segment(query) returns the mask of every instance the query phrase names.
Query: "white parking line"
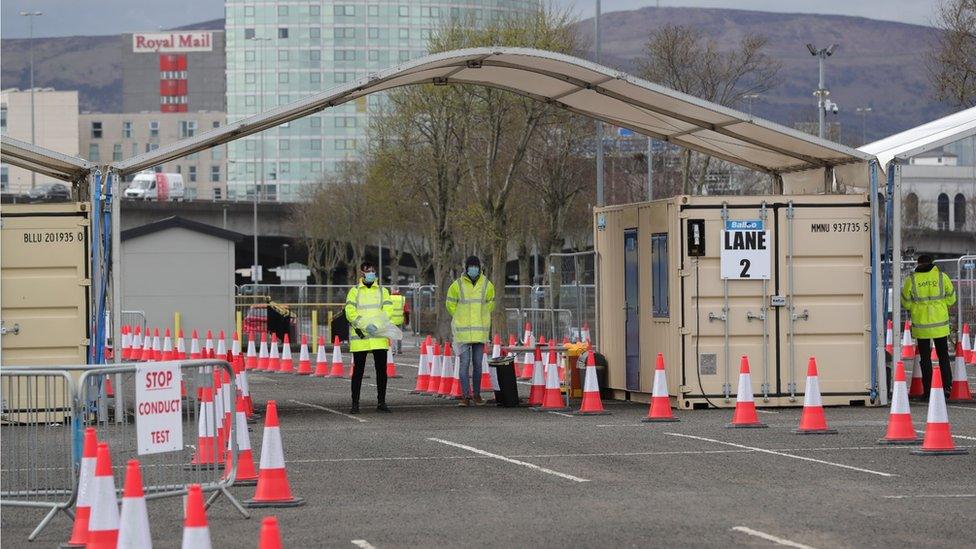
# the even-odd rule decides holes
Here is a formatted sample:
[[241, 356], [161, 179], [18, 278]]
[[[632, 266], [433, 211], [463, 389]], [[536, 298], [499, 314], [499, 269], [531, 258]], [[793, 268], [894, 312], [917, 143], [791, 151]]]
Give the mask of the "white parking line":
[[949, 408], [960, 409], [965, 410], [976, 411], [976, 407], [971, 406], [967, 406], [951, 405], [947, 404], [946, 406]]
[[440, 443], [472, 452], [484, 456], [489, 457], [510, 463], [522, 466], [548, 474], [576, 482], [581, 483], [590, 481], [589, 480], [578, 477], [546, 468], [530, 463], [514, 459], [462, 444], [437, 438], [428, 438], [428, 440]]
[[823, 464], [870, 474], [887, 477], [892, 477], [896, 475], [888, 473], [855, 467], [853, 466], [791, 454], [761, 448], [753, 447], [698, 436], [676, 433], [665, 433], [666, 435], [692, 439], [715, 443], [754, 451], [763, 453]]
[[351, 415], [329, 408], [322, 406], [300, 401], [294, 400], [290, 400], [290, 402], [305, 406], [312, 408], [319, 409], [325, 411], [348, 418], [360, 422], [367, 422], [367, 420], [362, 418]]
[[810, 546], [806, 545], [789, 540], [777, 537], [770, 534], [742, 526], [735, 526], [731, 530], [735, 531], [756, 537], [781, 545], [798, 549], [814, 549]]
[[955, 438], [966, 440], [969, 440], [976, 441], [976, 437], [967, 436], [959, 435], [952, 435], [954, 439]]
[[573, 418], [577, 417], [575, 416], [561, 412], [553, 411], [548, 412], [548, 413], [564, 417]]
[[928, 495], [892, 495], [882, 496], [886, 499], [898, 499], [921, 498], [976, 498], [976, 494], [948, 494], [940, 495], [936, 494]]
[[756, 411], [757, 413], [774, 414], [778, 414], [781, 412], [776, 411], [760, 409], [757, 408]]
[[367, 541], [362, 539], [357, 540], [351, 540], [352, 544], [363, 549], [377, 549]]

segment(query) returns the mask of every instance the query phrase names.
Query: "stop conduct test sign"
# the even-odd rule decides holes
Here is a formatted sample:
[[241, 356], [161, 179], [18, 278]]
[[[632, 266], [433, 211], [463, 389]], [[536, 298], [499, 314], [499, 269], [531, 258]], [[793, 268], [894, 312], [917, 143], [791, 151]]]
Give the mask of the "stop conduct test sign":
[[136, 425], [138, 454], [143, 455], [182, 450], [183, 445], [181, 388], [181, 370], [177, 364], [161, 363], [145, 363], [137, 366], [136, 375]]

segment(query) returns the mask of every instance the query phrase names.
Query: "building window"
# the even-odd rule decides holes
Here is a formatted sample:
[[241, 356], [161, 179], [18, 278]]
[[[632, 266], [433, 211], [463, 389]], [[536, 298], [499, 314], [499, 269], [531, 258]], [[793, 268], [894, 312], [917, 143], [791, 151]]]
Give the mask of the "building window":
[[221, 160], [223, 157], [224, 146], [222, 145], [211, 148], [211, 160]]
[[399, 56], [398, 58], [400, 62], [404, 62], [409, 61], [410, 57], [410, 52], [406, 50], [400, 50], [399, 52]]
[[336, 16], [355, 16], [355, 5], [334, 5], [334, 12]]
[[195, 182], [197, 181], [197, 177], [196, 166], [188, 166], [188, 178], [189, 182]]
[[256, 83], [256, 74], [254, 73], [246, 73], [244, 74], [245, 84], [252, 84]]
[[221, 188], [215, 186], [212, 190], [214, 200], [221, 200], [222, 198], [222, 192]]
[[651, 235], [652, 289], [652, 315], [656, 318], [669, 318], [669, 292], [668, 269], [668, 233], [656, 233]]
[[132, 136], [132, 121], [122, 121], [122, 139], [130, 139]]
[[244, 57], [245, 61], [255, 61], [256, 59], [256, 54], [254, 50], [246, 50], [244, 53]]
[[8, 168], [5, 164], [4, 166], [0, 166], [0, 190], [7, 191], [9, 186], [9, 172]]
[[311, 150], [316, 151], [321, 150], [321, 140], [317, 139], [311, 139], [313, 140], [309, 140], [310, 148]]
[[963, 194], [959, 193], [954, 196], [954, 228], [956, 231], [960, 231], [964, 230], [966, 223], [966, 200]]
[[380, 31], [379, 33], [379, 28], [374, 27], [370, 27], [368, 30], [368, 38], [371, 39], [378, 39], [379, 37]]
[[339, 39], [348, 38], [353, 40], [356, 36], [355, 28], [351, 27], [334, 27], [334, 38]]
[[220, 126], [220, 122], [218, 121], [212, 121], [212, 128], [219, 128]]
[[280, 72], [278, 76], [278, 82], [281, 83], [285, 84], [289, 82], [289, 74], [286, 72]]
[[287, 27], [280, 27], [282, 28], [278, 28], [278, 38], [281, 39], [287, 39], [289, 36], [289, 32]]
[[371, 61], [378, 61], [379, 59], [379, 51], [377, 50], [369, 50], [368, 53], [368, 60]]
[[356, 61], [356, 50], [344, 50], [338, 49], [334, 51], [334, 61]]
[[115, 161], [122, 161], [122, 144], [118, 143], [113, 145], [113, 149], [112, 160]]
[[7, 129], [7, 110], [8, 110], [6, 105], [0, 105], [0, 132], [5, 134]]
[[149, 121], [149, 138], [159, 138], [159, 121]]
[[131, 150], [131, 156], [137, 156], [139, 153], [139, 144], [137, 143], [132, 143]]
[[316, 62], [321, 60], [321, 51], [319, 50], [310, 50], [309, 53], [309, 57], [310, 61], [314, 61]]
[[88, 159], [93, 162], [96, 162], [100, 161], [99, 146], [97, 143], [90, 143], [89, 146]]
[[311, 84], [320, 84], [321, 82], [321, 73], [317, 72], [313, 72], [309, 74], [309, 80]]
[[322, 119], [318, 116], [314, 116], [309, 118], [310, 127], [313, 128], [320, 128], [321, 126]]
[[949, 230], [949, 198], [947, 194], [942, 193], [938, 196], [937, 203], [937, 230]]
[[102, 138], [102, 122], [98, 121], [91, 121], [91, 138], [96, 139]]
[[197, 127], [196, 121], [189, 120], [191, 121], [180, 121], [180, 138], [194, 137]]
[[319, 16], [320, 14], [320, 6], [318, 5], [310, 5], [309, 8], [309, 15], [315, 16]]
[[220, 182], [220, 166], [213, 165], [215, 166], [211, 166], [211, 170], [210, 179], [211, 182]]
[[317, 27], [313, 27], [309, 29], [309, 37], [312, 39], [316, 40], [320, 39], [321, 35], [321, 28]]
[[405, 5], [401, 5], [400, 7], [399, 5], [398, 11], [399, 17], [408, 17], [409, 15], [409, 7]]
[[278, 6], [277, 9], [277, 13], [279, 17], [287, 17], [288, 15], [288, 6]]
[[245, 28], [244, 31], [244, 36], [245, 40], [249, 40], [254, 38], [255, 36], [255, 29], [253, 28]]
[[278, 60], [281, 61], [287, 61], [289, 58], [289, 51], [287, 50], [278, 50]]
[[282, 151], [291, 149], [290, 148], [290, 141], [286, 139], [283, 139], [279, 140], [279, 150], [283, 150]]
[[909, 193], [905, 198], [903, 208], [904, 213], [903, 218], [907, 227], [917, 227], [919, 224], [919, 209], [918, 196], [914, 193]]
[[254, 6], [245, 6], [244, 9], [244, 16], [247, 17], [253, 17], [255, 13], [255, 9]]
[[256, 104], [256, 99], [254, 95], [246, 95], [245, 98], [245, 106], [255, 106]]
[[335, 117], [335, 127], [339, 128], [356, 127], [357, 125], [357, 117], [340, 117]]
[[369, 5], [368, 8], [368, 16], [373, 17], [378, 17], [379, 15], [379, 7], [375, 5]]
[[407, 28], [400, 28], [399, 31], [399, 36], [400, 40], [408, 40], [409, 38], [409, 29]]

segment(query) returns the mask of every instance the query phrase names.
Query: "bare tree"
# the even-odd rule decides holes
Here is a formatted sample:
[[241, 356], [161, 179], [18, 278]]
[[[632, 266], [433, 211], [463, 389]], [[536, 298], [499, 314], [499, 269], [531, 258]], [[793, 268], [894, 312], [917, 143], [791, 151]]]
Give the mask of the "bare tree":
[[[777, 85], [780, 63], [765, 54], [767, 37], [751, 34], [744, 36], [735, 49], [721, 52], [716, 41], [699, 29], [680, 25], [666, 25], [652, 32], [649, 37], [642, 57], [636, 60], [641, 76], [651, 81], [690, 95], [729, 107], [737, 105], [747, 95], [765, 93]], [[682, 164], [683, 193], [698, 194], [711, 158], [706, 156], [697, 166], [693, 166], [692, 151], [685, 150]]]
[[968, 108], [976, 105], [976, 0], [947, 0], [939, 7], [937, 25], [942, 31], [933, 49], [929, 54], [930, 60], [929, 66], [930, 76], [937, 99], [959, 108]]

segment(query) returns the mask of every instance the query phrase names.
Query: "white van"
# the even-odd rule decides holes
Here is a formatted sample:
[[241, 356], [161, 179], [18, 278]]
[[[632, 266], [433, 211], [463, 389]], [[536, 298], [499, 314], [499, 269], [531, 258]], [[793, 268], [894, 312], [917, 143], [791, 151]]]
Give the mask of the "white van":
[[185, 198], [185, 187], [181, 174], [173, 173], [157, 173], [149, 171], [137, 174], [130, 185], [124, 192], [124, 198], [163, 201], [171, 200], [180, 201]]

